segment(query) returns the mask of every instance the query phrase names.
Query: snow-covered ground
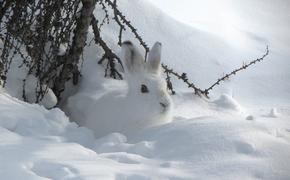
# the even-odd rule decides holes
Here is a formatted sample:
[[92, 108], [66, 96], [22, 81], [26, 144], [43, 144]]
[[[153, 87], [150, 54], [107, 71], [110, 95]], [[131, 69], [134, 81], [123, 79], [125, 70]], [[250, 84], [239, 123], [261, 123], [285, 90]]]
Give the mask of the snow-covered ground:
[[[38, 105], [25, 103], [10, 96], [4, 90], [0, 90], [0, 179], [51, 179], [55, 180], [66, 179], [170, 179], [279, 179], [290, 180], [290, 121], [290, 73], [289, 52], [280, 48], [284, 43], [279, 44], [277, 36], [266, 37], [258, 31], [247, 33], [239, 30], [238, 43], [232, 44], [212, 31], [191, 27], [181, 23], [171, 18], [144, 0], [131, 1], [125, 0], [119, 2], [120, 9], [126, 9], [125, 13], [132, 22], [138, 29], [145, 41], [152, 45], [156, 40], [163, 43], [162, 61], [180, 72], [187, 72], [189, 77], [199, 86], [204, 88], [208, 86], [222, 74], [240, 65], [244, 61], [254, 59], [263, 54], [266, 43], [263, 39], [269, 38], [270, 56], [263, 62], [238, 75], [215, 90], [209, 100], [196, 97], [181, 83], [175, 79], [174, 83], [178, 93], [172, 97], [174, 102], [173, 119], [171, 123], [148, 128], [126, 135], [118, 133], [112, 133], [102, 137], [94, 138], [94, 132], [69, 121], [68, 117], [59, 109], [48, 110]], [[85, 54], [85, 61], [82, 73], [82, 81], [79, 88], [73, 90], [73, 97], [83, 94], [94, 96], [102, 91], [118, 87], [115, 80], [107, 80], [103, 78], [103, 69], [97, 63], [96, 58], [101, 56], [95, 47], [90, 47]], [[104, 27], [103, 33], [113, 45], [116, 40], [116, 29], [114, 25]], [[68, 106], [64, 104], [64, 110], [68, 113], [75, 110], [73, 106]], [[17, 96], [12, 84], [6, 91], [11, 94]], [[128, 33], [124, 37], [133, 41], [133, 36]], [[88, 108], [85, 101], [80, 106]], [[102, 15], [101, 11], [96, 10], [97, 15]], [[115, 51], [119, 52], [118, 47], [114, 47]], [[268, 16], [276, 16], [269, 12]], [[285, 34], [285, 39], [290, 37]]]
[[272, 114], [266, 109], [253, 110], [252, 117], [241, 112], [242, 108], [230, 98], [226, 96], [212, 103], [205, 103], [189, 94], [176, 98], [176, 117], [172, 123], [148, 129], [127, 137], [121, 134], [113, 133], [99, 139], [95, 139], [90, 131], [84, 128], [77, 127], [76, 123], [70, 123], [64, 113], [57, 109], [48, 111], [37, 105], [29, 105], [13, 98], [3, 92], [0, 96], [0, 131], [1, 135], [0, 146], [0, 173], [1, 179], [144, 179], [286, 179], [290, 178], [289, 171], [290, 125], [289, 121], [290, 111], [286, 109], [279, 109], [279, 114]]

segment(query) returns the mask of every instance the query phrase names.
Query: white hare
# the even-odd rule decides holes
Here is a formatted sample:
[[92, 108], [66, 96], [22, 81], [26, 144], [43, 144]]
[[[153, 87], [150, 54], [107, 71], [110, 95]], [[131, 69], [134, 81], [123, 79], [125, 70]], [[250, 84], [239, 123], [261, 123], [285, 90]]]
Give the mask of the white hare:
[[66, 107], [67, 110], [72, 119], [80, 125], [85, 126], [93, 130], [96, 136], [100, 137], [113, 132], [119, 132], [127, 135], [146, 127], [167, 123], [171, 121], [171, 117], [172, 101], [170, 96], [167, 91], [166, 82], [161, 76], [160, 62], [161, 58], [161, 43], [156, 42], [149, 53], [148, 59], [147, 63], [131, 42], [127, 41], [122, 44], [121, 54], [121, 58], [125, 67], [125, 81], [111, 80], [111, 85], [104, 85], [104, 89], [98, 91], [93, 93], [79, 93], [69, 98]]

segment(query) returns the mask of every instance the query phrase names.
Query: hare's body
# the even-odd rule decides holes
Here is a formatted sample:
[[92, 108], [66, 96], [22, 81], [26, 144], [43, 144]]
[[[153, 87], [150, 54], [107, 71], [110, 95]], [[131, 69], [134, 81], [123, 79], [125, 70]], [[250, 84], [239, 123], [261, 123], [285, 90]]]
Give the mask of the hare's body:
[[114, 132], [118, 132], [128, 134], [146, 127], [167, 123], [171, 121], [170, 114], [172, 104], [171, 99], [167, 91], [165, 82], [160, 76], [160, 52], [161, 44], [155, 44], [149, 55], [149, 59], [148, 63], [145, 63], [140, 55], [131, 43], [127, 42], [128, 43], [122, 46], [123, 60], [126, 66], [125, 81], [111, 80], [107, 80], [103, 85], [103, 87], [93, 92], [92, 91], [79, 93], [68, 99], [67, 108], [72, 118], [79, 124], [87, 127], [93, 130], [98, 137]]

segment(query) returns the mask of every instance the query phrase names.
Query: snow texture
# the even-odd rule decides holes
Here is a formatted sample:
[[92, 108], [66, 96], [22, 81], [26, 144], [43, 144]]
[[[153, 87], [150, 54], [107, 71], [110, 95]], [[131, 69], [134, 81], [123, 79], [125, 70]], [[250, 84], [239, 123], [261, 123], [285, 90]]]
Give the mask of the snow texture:
[[[171, 112], [173, 119], [165, 117], [161, 124], [148, 122], [143, 126], [134, 128], [131, 120], [139, 121], [139, 117], [149, 119], [160, 106], [160, 95], [156, 96], [164, 87], [163, 80], [155, 63], [160, 59], [161, 46], [156, 43], [148, 57], [154, 59], [153, 64], [142, 66], [143, 73], [125, 70], [126, 82], [104, 78], [104, 68], [98, 65], [96, 59], [102, 57], [101, 50], [92, 46], [86, 49], [80, 86], [71, 88], [65, 92], [66, 101], [62, 104], [64, 112], [57, 108], [48, 110], [36, 104], [29, 104], [15, 98], [21, 99], [21, 84], [24, 73], [15, 68], [9, 75], [6, 89], [0, 89], [0, 179], [18, 180], [51, 179], [56, 180], [73, 179], [77, 180], [114, 179], [120, 180], [167, 179], [243, 179], [290, 180], [290, 168], [288, 164], [290, 160], [290, 95], [288, 51], [281, 51], [274, 42], [269, 60], [237, 76], [214, 91], [210, 99], [202, 99], [193, 95], [182, 83], [174, 82], [177, 92], [172, 98], [166, 97], [172, 108]], [[145, 41], [152, 45], [157, 41], [162, 42], [162, 53], [161, 60], [179, 72], [188, 72], [188, 76], [199, 85], [205, 87], [225, 72], [241, 64], [244, 58], [255, 58], [263, 53], [264, 45], [262, 41], [256, 42], [260, 32], [242, 33], [248, 45], [238, 43], [234, 46], [212, 32], [188, 26], [174, 20], [144, 0], [123, 0], [118, 2], [120, 9], [126, 9], [126, 15], [138, 29]], [[118, 29], [112, 24], [104, 27], [102, 33], [115, 51], [121, 54], [121, 49], [115, 46]], [[53, 107], [56, 102], [53, 94], [49, 93], [42, 105], [48, 108]], [[146, 98], [138, 94], [143, 83], [149, 87], [150, 97]], [[137, 44], [128, 31], [123, 37]], [[121, 98], [130, 100], [121, 106], [117, 104]], [[95, 14], [102, 17], [102, 11], [97, 8]], [[28, 85], [35, 82], [35, 78], [30, 76]], [[95, 124], [85, 124], [89, 120], [95, 120]], [[105, 119], [110, 119], [107, 125], [102, 125]], [[141, 48], [136, 47], [140, 54], [144, 53]], [[147, 71], [151, 67], [154, 71]], [[70, 116], [71, 122], [65, 114]], [[11, 67], [17, 67], [16, 63]], [[261, 11], [266, 13], [271, 11]]]

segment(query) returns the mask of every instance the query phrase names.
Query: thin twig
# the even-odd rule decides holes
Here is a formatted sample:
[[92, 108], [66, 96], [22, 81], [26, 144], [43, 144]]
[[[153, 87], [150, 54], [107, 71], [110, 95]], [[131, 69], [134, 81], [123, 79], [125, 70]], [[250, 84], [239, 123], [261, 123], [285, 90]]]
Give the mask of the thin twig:
[[182, 73], [181, 75], [173, 70], [174, 69], [170, 69], [167, 65], [163, 64], [162, 65], [162, 66], [164, 70], [165, 73], [168, 73], [173, 75], [179, 79], [184, 80], [182, 81], [188, 85], [188, 88], [190, 88], [194, 89], [194, 93], [197, 95], [201, 96], [203, 95], [207, 97], [208, 97], [206, 93], [204, 91], [197, 87], [191, 82], [189, 80], [187, 77], [186, 73]]
[[208, 88], [203, 91], [207, 94], [209, 94], [209, 90], [210, 91], [216, 86], [220, 84], [221, 82], [226, 80], [235, 75], [239, 72], [246, 69], [250, 66], [256, 64], [258, 62], [260, 62], [266, 58], [269, 54], [269, 49], [267, 45], [265, 54], [261, 57], [246, 64], [242, 63], [244, 64], [240, 67], [236, 69], [231, 72], [226, 74], [222, 77], [220, 78]]
[[135, 36], [136, 38], [140, 43], [140, 45], [144, 47], [145, 51], [145, 61], [146, 61], [149, 50], [149, 49], [148, 45], [144, 42], [140, 35], [137, 33], [137, 29], [131, 24], [131, 22], [126, 19], [126, 18], [117, 7], [116, 0], [113, 0], [116, 2], [112, 2], [109, 0], [105, 0], [106, 3], [110, 6], [111, 6], [114, 11], [115, 19], [117, 22], [121, 27], [121, 28], [119, 36], [121, 36], [120, 34], [123, 32], [124, 28], [122, 28], [123, 26], [119, 24], [120, 22], [120, 21], [118, 22], [119, 18], [118, 20], [118, 16], [122, 22], [128, 27]]
[[[116, 70], [115, 65], [115, 60], [117, 60], [117, 61], [122, 67], [123, 69], [123, 65], [120, 58], [111, 50], [106, 43], [101, 37], [100, 32], [98, 28], [98, 22], [94, 15], [92, 17], [91, 23], [93, 30], [95, 39], [95, 43], [100, 45], [104, 51], [105, 52], [103, 56], [99, 61], [98, 63], [101, 64], [106, 58], [108, 61], [107, 68], [110, 66], [110, 76], [116, 79], [117, 79], [117, 75], [119, 79], [122, 79], [122, 75]], [[104, 75], [107, 76], [107, 73]], [[106, 68], [106, 73], [107, 71], [107, 70]]]

